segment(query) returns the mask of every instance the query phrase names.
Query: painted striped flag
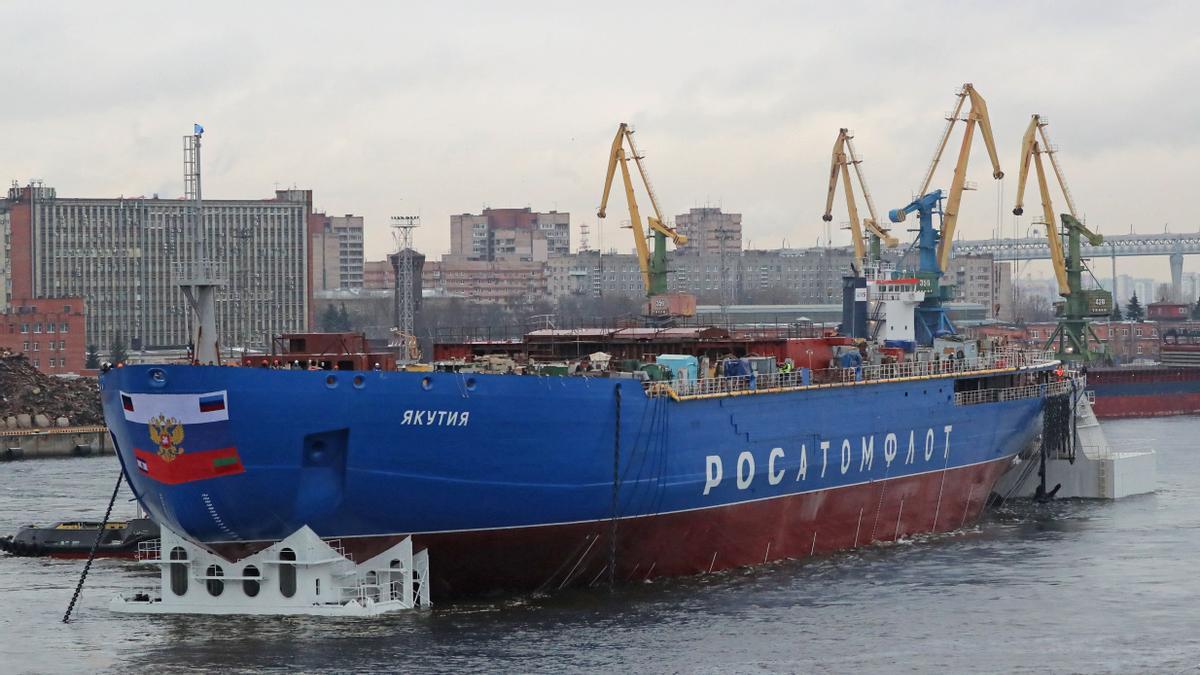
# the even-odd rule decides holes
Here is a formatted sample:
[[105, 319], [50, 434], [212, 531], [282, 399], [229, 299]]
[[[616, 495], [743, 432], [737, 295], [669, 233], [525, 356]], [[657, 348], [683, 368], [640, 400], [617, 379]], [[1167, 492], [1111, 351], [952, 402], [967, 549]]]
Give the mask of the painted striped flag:
[[213, 395], [201, 396], [199, 399], [199, 410], [203, 413], [213, 412], [225, 410], [225, 401], [223, 392]]
[[138, 456], [137, 460], [137, 465], [138, 469], [144, 473], [149, 473], [148, 463], [142, 458]]
[[245, 469], [238, 452], [236, 448], [230, 447], [196, 452], [187, 452], [176, 457], [169, 462], [164, 460], [156, 453], [136, 448], [134, 451], [140, 468], [151, 478], [166, 484], [177, 484], [244, 473]]
[[161, 394], [120, 392], [124, 416], [127, 421], [147, 425], [151, 419], [158, 417], [173, 419], [184, 425], [206, 424], [229, 420], [229, 405], [226, 390], [192, 394]]

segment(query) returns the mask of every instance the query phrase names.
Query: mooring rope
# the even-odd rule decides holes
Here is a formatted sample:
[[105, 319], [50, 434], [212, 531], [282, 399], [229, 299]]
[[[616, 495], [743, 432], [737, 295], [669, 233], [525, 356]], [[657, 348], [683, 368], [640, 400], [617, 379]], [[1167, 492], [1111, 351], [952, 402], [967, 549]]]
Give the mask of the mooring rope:
[[123, 477], [123, 472], [118, 477], [102, 522], [76, 587], [62, 620], [64, 624], [69, 623], [71, 615], [80, 595], [102, 539], [105, 533], [111, 514]]
[[618, 514], [619, 502], [619, 481], [621, 418], [621, 385], [617, 384], [614, 389], [615, 399], [615, 422], [612, 497], [612, 513], [610, 533], [610, 545], [608, 571], [610, 592], [615, 586], [617, 543]]

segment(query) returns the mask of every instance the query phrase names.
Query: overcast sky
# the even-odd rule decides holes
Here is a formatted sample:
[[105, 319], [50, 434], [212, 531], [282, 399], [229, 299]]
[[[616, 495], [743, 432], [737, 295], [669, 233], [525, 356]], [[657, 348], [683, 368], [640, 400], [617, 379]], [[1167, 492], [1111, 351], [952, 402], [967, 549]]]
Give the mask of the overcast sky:
[[[1200, 230], [1194, 197], [1200, 177], [1200, 2], [783, 2], [563, 3], [211, 3], [6, 3], [0, 31], [7, 70], [0, 113], [0, 165], [11, 179], [42, 178], [64, 196], [177, 195], [182, 192], [181, 138], [196, 120], [205, 126], [205, 195], [251, 199], [291, 185], [314, 190], [317, 209], [366, 216], [368, 258], [380, 258], [390, 249], [389, 215], [420, 214], [417, 245], [435, 257], [449, 248], [449, 214], [512, 206], [571, 212], [575, 245], [580, 222], [594, 226], [609, 144], [619, 121], [633, 123], [662, 205], [669, 215], [706, 204], [742, 213], [746, 239], [755, 248], [814, 245], [825, 230], [821, 221], [831, 145], [840, 126], [852, 127], [879, 210], [905, 205], [923, 176], [959, 84], [972, 81], [988, 102], [1006, 180], [993, 182], [983, 144], [977, 139], [968, 174], [981, 188], [965, 196], [959, 231], [968, 238], [991, 237], [997, 225], [1025, 234], [1031, 217], [1015, 223], [1011, 213], [1021, 132], [1034, 111], [1046, 116], [1073, 194], [1090, 225], [1104, 233]], [[624, 204], [615, 203], [602, 234], [605, 248], [631, 249]], [[948, 188], [958, 141], [956, 134], [933, 184]], [[1164, 276], [1165, 261], [1146, 260], [1124, 270]], [[839, 196], [834, 223], [847, 219]], [[1041, 212], [1034, 191], [1026, 214]]]

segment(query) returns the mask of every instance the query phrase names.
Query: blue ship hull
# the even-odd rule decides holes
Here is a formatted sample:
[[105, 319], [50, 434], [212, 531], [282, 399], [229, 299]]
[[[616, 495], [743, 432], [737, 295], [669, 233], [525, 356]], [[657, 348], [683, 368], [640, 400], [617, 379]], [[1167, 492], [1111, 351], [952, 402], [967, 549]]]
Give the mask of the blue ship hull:
[[922, 532], [954, 529], [977, 516], [998, 477], [1040, 431], [1042, 397], [970, 405], [955, 404], [955, 376], [679, 400], [647, 394], [636, 381], [601, 378], [394, 372], [318, 372], [198, 366], [136, 366], [112, 370], [100, 378], [104, 411], [129, 482], [146, 510], [158, 521], [189, 538], [237, 554], [285, 537], [305, 525], [366, 555], [408, 534], [430, 550], [436, 591], [449, 594], [587, 583], [614, 562], [620, 579], [699, 572], [825, 551]]

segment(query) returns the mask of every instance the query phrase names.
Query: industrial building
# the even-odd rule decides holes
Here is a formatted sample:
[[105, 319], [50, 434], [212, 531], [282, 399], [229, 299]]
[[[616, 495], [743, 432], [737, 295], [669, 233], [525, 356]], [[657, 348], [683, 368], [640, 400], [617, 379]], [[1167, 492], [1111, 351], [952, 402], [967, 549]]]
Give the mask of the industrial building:
[[311, 319], [310, 231], [323, 226], [321, 219], [313, 218], [311, 190], [277, 190], [274, 198], [257, 200], [205, 200], [203, 207], [203, 236], [208, 250], [196, 251], [191, 217], [192, 201], [157, 197], [61, 198], [54, 188], [35, 183], [10, 189], [6, 203], [8, 254], [10, 296], [36, 300], [77, 297], [85, 299], [87, 339], [105, 350], [120, 337], [134, 350], [186, 346], [189, 342], [189, 307], [176, 283], [178, 266], [204, 257], [223, 265], [229, 278], [217, 292], [217, 321], [223, 346], [266, 346], [274, 334], [304, 330]]

